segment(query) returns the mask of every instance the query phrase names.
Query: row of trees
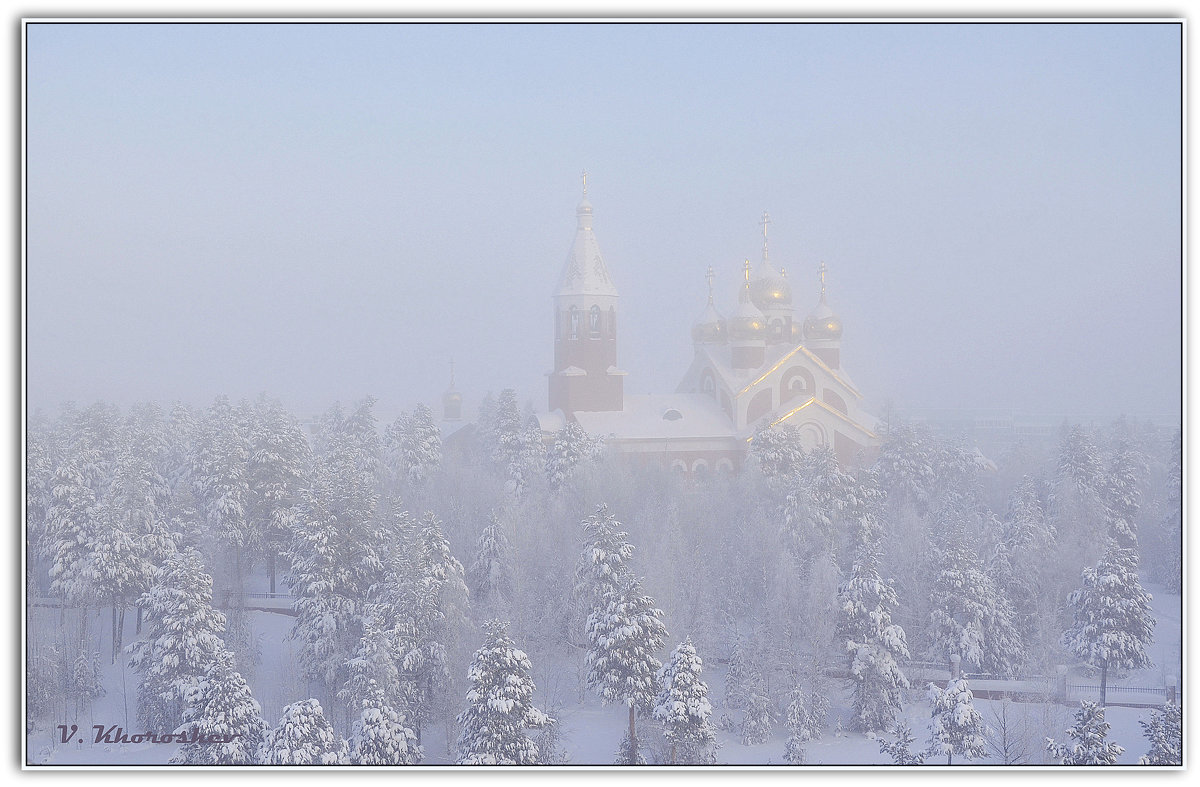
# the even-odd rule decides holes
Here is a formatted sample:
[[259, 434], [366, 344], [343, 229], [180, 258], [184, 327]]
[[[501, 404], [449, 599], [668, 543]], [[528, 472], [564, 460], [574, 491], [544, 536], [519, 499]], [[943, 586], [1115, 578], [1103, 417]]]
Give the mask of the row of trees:
[[[453, 740], [470, 648], [482, 621], [505, 618], [516, 640], [530, 643], [530, 668], [555, 704], [572, 690], [561, 682], [563, 664], [578, 663], [579, 684], [629, 708], [626, 761], [645, 755], [635, 716], [652, 716], [665, 680], [655, 656], [666, 643], [665, 621], [687, 632], [693, 651], [740, 658], [750, 678], [728, 706], [743, 711], [742, 739], [761, 741], [773, 722], [786, 716], [795, 759], [819, 729], [828, 676], [842, 672], [854, 686], [853, 725], [861, 730], [888, 731], [901, 708], [907, 659], [959, 657], [974, 670], [1005, 674], [1046, 668], [1073, 651], [1103, 672], [1136, 668], [1150, 634], [1145, 595], [1137, 585], [1140, 551], [1149, 542], [1151, 574], [1167, 582], [1178, 568], [1178, 443], [1164, 450], [1138, 430], [1119, 424], [1101, 441], [1080, 429], [1065, 430], [1059, 455], [1049, 466], [1016, 454], [993, 473], [972, 453], [905, 425], [891, 427], [877, 463], [851, 472], [825, 451], [803, 452], [796, 434], [782, 427], [755, 436], [751, 465], [735, 477], [714, 477], [701, 486], [667, 472], [604, 461], [600, 443], [571, 425], [548, 441], [508, 391], [484, 407], [478, 424], [444, 445], [429, 409], [420, 407], [381, 430], [369, 399], [348, 411], [335, 407], [318, 419], [311, 437], [279, 404], [266, 399], [235, 405], [219, 398], [205, 413], [138, 405], [123, 416], [103, 404], [30, 425], [29, 450], [30, 588], [75, 607], [112, 606], [114, 659], [121, 648], [124, 609], [148, 610], [146, 595], [171, 554], [191, 550], [219, 576], [219, 597], [230, 596], [229, 629], [236, 629], [243, 589], [281, 573], [297, 604], [296, 638], [305, 668], [335, 729], [347, 730], [364, 708], [364, 685], [395, 685], [382, 700], [421, 739], [438, 723]], [[578, 515], [603, 501], [624, 513], [622, 525], [604, 508], [584, 521], [585, 554], [604, 554], [599, 563], [579, 561]], [[81, 628], [73, 647], [90, 652], [87, 630]], [[676, 744], [675, 758], [693, 758], [690, 745]], [[638, 571], [633, 570], [631, 542], [640, 543]], [[1116, 605], [1128, 612], [1121, 621], [1104, 613]]]

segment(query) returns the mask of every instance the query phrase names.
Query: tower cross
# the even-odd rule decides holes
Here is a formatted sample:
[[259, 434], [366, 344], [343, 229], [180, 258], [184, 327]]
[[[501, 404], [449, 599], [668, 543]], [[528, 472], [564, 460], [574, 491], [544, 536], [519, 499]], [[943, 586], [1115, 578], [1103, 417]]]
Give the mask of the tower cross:
[[587, 187], [587, 178], [588, 174], [585, 168], [581, 175], [583, 196], [586, 197], [588, 192]]
[[706, 278], [708, 287], [708, 304], [713, 305], [713, 283], [715, 275], [713, 268], [710, 264], [707, 270], [705, 278]]
[[826, 292], [826, 280], [827, 268], [826, 264], [822, 261], [819, 267], [820, 295], [824, 296]]
[[765, 261], [768, 257], [768, 226], [771, 222], [768, 211], [764, 211], [761, 218], [760, 223], [762, 230], [763, 243], [762, 252], [762, 256]]

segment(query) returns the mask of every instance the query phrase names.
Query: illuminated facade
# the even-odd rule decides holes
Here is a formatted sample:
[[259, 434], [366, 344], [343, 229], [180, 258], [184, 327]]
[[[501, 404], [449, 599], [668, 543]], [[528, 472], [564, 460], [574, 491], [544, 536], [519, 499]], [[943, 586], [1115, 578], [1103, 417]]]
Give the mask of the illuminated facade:
[[604, 437], [623, 454], [637, 462], [658, 463], [693, 474], [740, 469], [756, 430], [782, 422], [798, 427], [807, 448], [830, 445], [841, 463], [855, 464], [871, 457], [878, 444], [876, 419], [860, 407], [861, 395], [841, 365], [842, 322], [826, 301], [826, 266], [820, 265], [818, 303], [802, 322], [794, 318], [791, 284], [785, 270], [771, 262], [767, 240], [768, 215], [762, 215], [762, 257], [753, 272], [749, 261], [744, 262], [736, 306], [726, 319], [714, 305], [712, 267], [708, 271], [708, 302], [692, 329], [695, 355], [674, 394], [624, 396], [622, 371], [616, 366], [618, 295], [592, 230], [593, 208], [587, 199], [585, 178], [584, 197], [577, 211], [578, 229], [555, 295], [555, 364], [549, 375], [549, 412], [539, 416], [544, 430], [553, 431], [574, 420], [590, 433]]

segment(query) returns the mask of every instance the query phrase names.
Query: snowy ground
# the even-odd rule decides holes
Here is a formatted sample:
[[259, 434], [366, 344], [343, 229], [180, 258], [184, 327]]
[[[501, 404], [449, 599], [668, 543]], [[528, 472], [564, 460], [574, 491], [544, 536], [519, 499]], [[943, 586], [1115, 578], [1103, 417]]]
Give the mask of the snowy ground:
[[[135, 719], [138, 675], [121, 659], [110, 665], [110, 611], [104, 609], [90, 613], [89, 632], [104, 663], [104, 684], [108, 692], [88, 714], [46, 722], [28, 736], [28, 762], [52, 764], [165, 764], [178, 747], [174, 744], [93, 744], [91, 724], [120, 725], [131, 733], [139, 732]], [[570, 752], [572, 764], [610, 764], [628, 722], [625, 707], [603, 705], [587, 692], [580, 702], [577, 673], [571, 665], [563, 665], [553, 678], [542, 677], [537, 699], [560, 719], [563, 745]], [[249, 613], [258, 663], [246, 675], [268, 723], [276, 723], [285, 704], [313, 695], [302, 677], [288, 634], [295, 619], [274, 613]], [[824, 737], [807, 745], [808, 763], [826, 765], [888, 764], [890, 759], [879, 753], [878, 741], [861, 734], [837, 731], [838, 723], [849, 728], [849, 689], [836, 681]], [[1155, 667], [1111, 679], [1113, 686], [1164, 686], [1169, 678], [1181, 675], [1180, 598], [1151, 585], [1153, 608], [1158, 621], [1152, 653]], [[1042, 741], [1047, 735], [1065, 742], [1064, 730], [1071, 724], [1074, 708], [1050, 703], [1010, 703], [1007, 707], [1010, 728], [1033, 763], [1041, 763]], [[787, 732], [779, 722], [770, 741], [756, 746], [742, 746], [735, 732], [719, 732], [718, 762], [728, 764], [782, 764]], [[1126, 748], [1119, 762], [1133, 765], [1148, 747], [1138, 722], [1151, 716], [1149, 709], [1109, 706], [1105, 719], [1112, 727], [1109, 738]], [[913, 687], [903, 711], [916, 739], [914, 747], [922, 747], [928, 739], [929, 706], [922, 687]], [[32, 648], [58, 637], [61, 613], [54, 608], [32, 608], [28, 636]], [[427, 731], [425, 765], [450, 763], [443, 730]], [[703, 675], [710, 688], [715, 720], [722, 715], [724, 669], [710, 664]], [[986, 723], [997, 728], [1004, 704], [1001, 700], [975, 700]], [[55, 723], [79, 726], [74, 743], [62, 744]], [[1072, 672], [1071, 682], [1095, 683], [1097, 679], [1079, 670]], [[125, 641], [134, 641], [132, 614], [128, 614]], [[994, 754], [973, 764], [997, 765], [1003, 762]], [[69, 631], [77, 631], [77, 621], [68, 620]], [[733, 721], [740, 721], [740, 712], [728, 712]], [[654, 725], [649, 720], [638, 722], [648, 729]]]

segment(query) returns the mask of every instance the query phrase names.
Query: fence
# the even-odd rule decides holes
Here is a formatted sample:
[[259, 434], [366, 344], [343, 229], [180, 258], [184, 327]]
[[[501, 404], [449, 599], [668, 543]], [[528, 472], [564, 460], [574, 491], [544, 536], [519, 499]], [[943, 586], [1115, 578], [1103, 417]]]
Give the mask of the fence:
[[[1172, 692], [1170, 687], [1140, 687], [1118, 686], [1106, 686], [1106, 695], [1151, 695], [1164, 697], [1164, 701]], [[1068, 694], [1100, 694], [1100, 685], [1078, 684], [1067, 684]]]

